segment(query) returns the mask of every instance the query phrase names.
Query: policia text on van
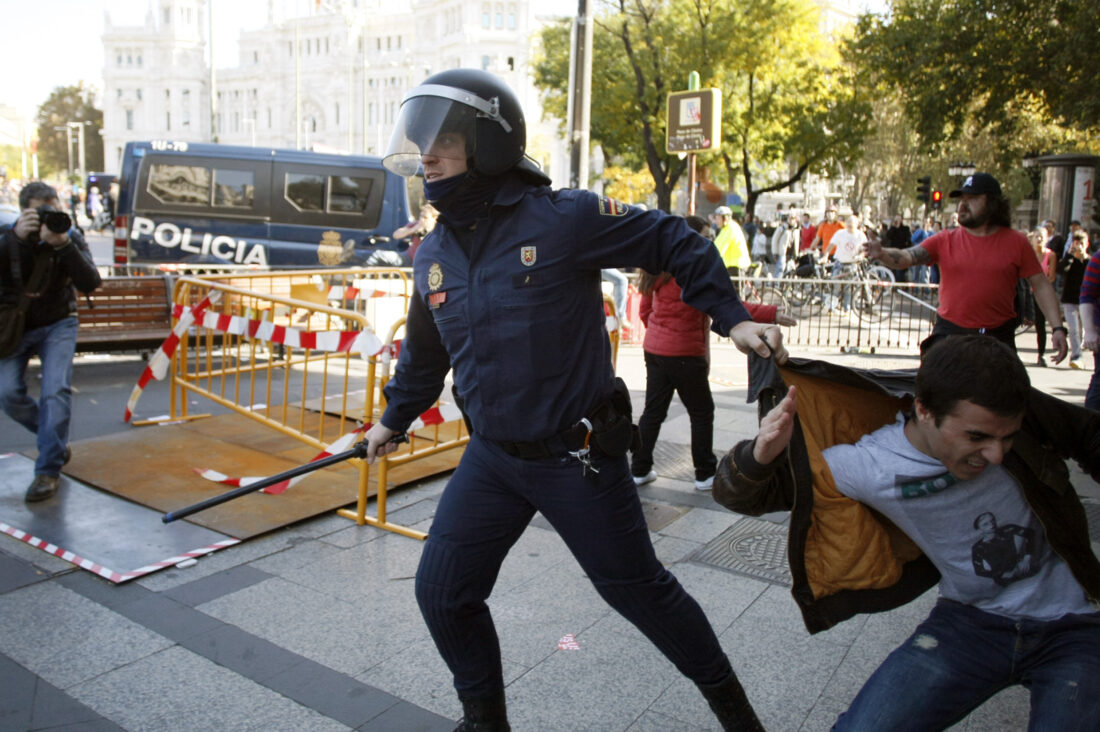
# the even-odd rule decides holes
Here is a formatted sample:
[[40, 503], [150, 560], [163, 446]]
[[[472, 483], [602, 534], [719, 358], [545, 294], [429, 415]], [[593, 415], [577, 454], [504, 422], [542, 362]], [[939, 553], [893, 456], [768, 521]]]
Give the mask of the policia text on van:
[[259, 267], [327, 267], [375, 264], [408, 264], [396, 248], [407, 243], [391, 241], [390, 234], [410, 221], [405, 180], [383, 168], [378, 158], [185, 142], [127, 142], [121, 159], [115, 229], [114, 260], [116, 264], [150, 264], [173, 263]]

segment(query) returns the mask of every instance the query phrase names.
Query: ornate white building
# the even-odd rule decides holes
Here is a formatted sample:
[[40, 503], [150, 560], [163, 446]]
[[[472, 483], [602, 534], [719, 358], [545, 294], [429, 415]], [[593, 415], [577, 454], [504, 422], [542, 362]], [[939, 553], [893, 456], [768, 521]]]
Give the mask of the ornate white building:
[[461, 2], [454, 0], [321, 0], [312, 15], [293, 18], [278, 18], [271, 0], [264, 27], [240, 33], [238, 65], [211, 73], [208, 59], [208, 0], [155, 0], [140, 27], [114, 25], [109, 15], [104, 19], [104, 145], [107, 171], [117, 171], [121, 150], [129, 140], [168, 139], [376, 154], [386, 145], [403, 94], [432, 73], [455, 67], [477, 67], [499, 74], [516, 92], [528, 117], [528, 151], [564, 186], [569, 152], [552, 123], [544, 123], [537, 91], [531, 82], [529, 64], [533, 39], [546, 18], [539, 17], [528, 0]]

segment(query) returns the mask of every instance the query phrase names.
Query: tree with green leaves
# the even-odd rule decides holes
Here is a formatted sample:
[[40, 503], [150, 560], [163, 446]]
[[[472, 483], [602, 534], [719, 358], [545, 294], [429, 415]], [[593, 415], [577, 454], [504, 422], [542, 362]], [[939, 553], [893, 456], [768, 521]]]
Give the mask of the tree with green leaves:
[[1100, 132], [1100, 88], [1094, 82], [1094, 72], [1100, 65], [1100, 45], [1096, 41], [1096, 3], [1070, 0], [893, 0], [889, 14], [862, 16], [850, 57], [891, 93], [901, 94], [908, 121], [929, 151], [978, 131], [988, 131], [1007, 149], [1022, 136], [1029, 136], [1036, 126], [1056, 125], [1078, 138]]
[[[866, 131], [867, 107], [853, 96], [837, 49], [819, 31], [817, 7], [811, 0], [761, 0], [752, 4], [725, 0], [622, 0], [599, 3], [594, 25], [591, 141], [622, 166], [648, 169], [653, 178], [659, 207], [668, 211], [672, 191], [686, 171], [686, 161], [665, 151], [667, 94], [686, 89], [688, 72], [698, 70], [704, 87], [717, 87], [723, 92], [722, 147], [720, 153], [699, 155], [699, 165], [714, 167], [711, 178], [732, 188], [743, 180], [751, 213], [760, 193], [786, 188], [810, 171], [824, 171], [853, 158]], [[542, 34], [543, 55], [535, 62], [535, 82], [544, 94], [544, 109], [564, 120], [566, 115], [570, 42], [568, 25], [549, 26]]]
[[[66, 148], [70, 138], [65, 131], [68, 123], [84, 123], [85, 161], [86, 171], [103, 170], [104, 163], [103, 142], [100, 133], [103, 123], [103, 112], [93, 105], [93, 92], [81, 81], [78, 85], [56, 88], [39, 108], [36, 118], [39, 140], [38, 148], [40, 172], [45, 175], [61, 172], [69, 168], [69, 154]], [[72, 146], [72, 167], [74, 171], [79, 165], [77, 142], [78, 131], [74, 128], [71, 132]]]

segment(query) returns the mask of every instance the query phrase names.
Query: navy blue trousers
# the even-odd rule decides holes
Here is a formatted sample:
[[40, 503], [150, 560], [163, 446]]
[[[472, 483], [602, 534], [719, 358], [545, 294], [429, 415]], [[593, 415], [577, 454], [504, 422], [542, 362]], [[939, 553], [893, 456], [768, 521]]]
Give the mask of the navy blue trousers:
[[438, 650], [453, 673], [455, 687], [461, 699], [486, 698], [504, 689], [498, 637], [486, 602], [505, 556], [538, 510], [553, 525], [605, 601], [640, 629], [685, 676], [698, 683], [716, 683], [731, 673], [731, 666], [700, 606], [656, 558], [626, 458], [596, 457], [593, 462], [601, 472], [583, 475], [579, 462], [571, 457], [530, 460], [517, 459], [475, 434], [441, 498], [416, 575], [416, 599]]

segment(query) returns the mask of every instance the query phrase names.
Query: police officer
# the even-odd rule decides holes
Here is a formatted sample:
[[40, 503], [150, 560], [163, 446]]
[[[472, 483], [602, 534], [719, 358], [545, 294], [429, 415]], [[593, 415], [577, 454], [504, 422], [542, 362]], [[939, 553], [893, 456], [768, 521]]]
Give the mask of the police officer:
[[525, 154], [525, 121], [515, 94], [495, 76], [478, 70], [456, 69], [433, 75], [406, 95], [383, 163], [405, 177], [423, 171], [425, 196], [440, 212], [437, 226], [422, 242], [414, 264], [415, 293], [410, 303], [403, 346], [394, 374], [385, 389], [387, 405], [381, 420], [366, 433], [368, 462], [397, 448], [391, 441], [438, 398], [451, 368], [456, 394], [471, 427], [471, 439], [440, 500], [416, 575], [416, 598], [436, 646], [452, 672], [465, 715], [457, 730], [508, 730], [499, 644], [486, 602], [505, 556], [539, 510], [564, 540], [603, 598], [636, 626], [687, 676], [698, 684], [726, 729], [760, 729], [758, 720], [702, 609], [656, 558], [625, 455], [632, 441], [628, 393], [614, 375], [602, 304], [600, 269], [629, 266], [672, 273], [683, 288], [683, 300], [712, 316], [716, 333], [730, 336], [741, 350], [786, 356], [777, 326], [754, 323], [735, 294], [714, 246], [691, 230], [682, 218], [640, 209], [581, 190], [551, 191], [549, 178]]

